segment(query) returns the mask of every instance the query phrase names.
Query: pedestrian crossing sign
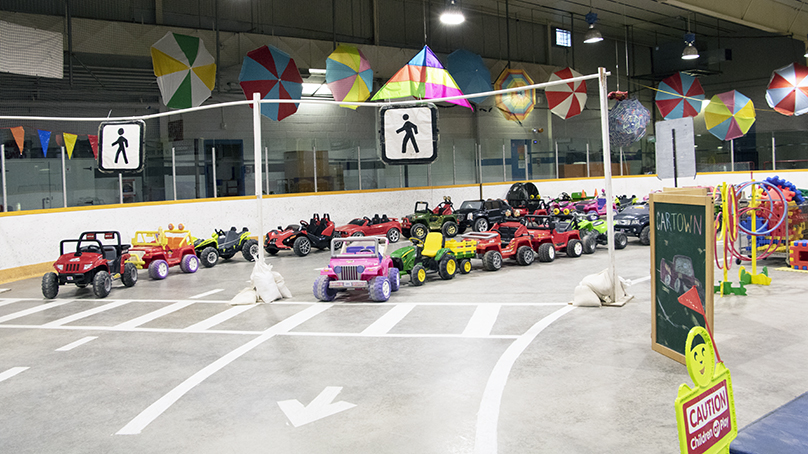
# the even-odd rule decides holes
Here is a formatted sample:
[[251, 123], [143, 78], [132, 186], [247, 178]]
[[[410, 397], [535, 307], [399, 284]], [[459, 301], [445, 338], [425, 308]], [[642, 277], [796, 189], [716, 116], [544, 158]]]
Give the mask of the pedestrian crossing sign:
[[144, 162], [145, 123], [141, 121], [116, 121], [102, 123], [99, 127], [99, 140], [98, 167], [99, 171], [110, 173], [141, 172]]
[[427, 105], [389, 106], [380, 108], [380, 147], [382, 151], [382, 158], [385, 163], [395, 165], [429, 163], [437, 159], [438, 140], [437, 117], [437, 108], [432, 104]]

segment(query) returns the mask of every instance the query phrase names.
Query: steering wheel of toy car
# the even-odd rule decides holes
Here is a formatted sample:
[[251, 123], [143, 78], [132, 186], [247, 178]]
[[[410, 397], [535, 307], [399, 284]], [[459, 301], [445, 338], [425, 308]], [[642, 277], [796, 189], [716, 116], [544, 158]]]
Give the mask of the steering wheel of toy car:
[[420, 239], [413, 237], [409, 239], [413, 244], [415, 246], [421, 246], [423, 245], [423, 241]]
[[101, 253], [101, 249], [98, 245], [92, 244], [93, 245], [88, 245], [81, 248], [81, 252], [94, 253]]
[[302, 220], [300, 220], [300, 224], [302, 227], [306, 227], [306, 228], [308, 227], [308, 223], [306, 221]]
[[365, 216], [364, 215], [362, 219], [364, 220], [368, 220], [366, 221], [372, 222], [372, 221], [369, 217]]
[[373, 253], [374, 251], [370, 248], [363, 248], [358, 252], [361, 253]]
[[225, 235], [224, 231], [219, 229], [215, 229], [215, 233], [220, 236], [224, 236]]

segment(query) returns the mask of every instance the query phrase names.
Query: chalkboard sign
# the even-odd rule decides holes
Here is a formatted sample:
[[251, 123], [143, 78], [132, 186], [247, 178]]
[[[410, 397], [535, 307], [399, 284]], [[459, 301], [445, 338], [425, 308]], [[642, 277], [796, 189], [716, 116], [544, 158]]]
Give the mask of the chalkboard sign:
[[[652, 349], [684, 364], [685, 345], [689, 331], [695, 326], [705, 326], [705, 319], [713, 327], [713, 296], [714, 246], [713, 201], [705, 188], [684, 188], [651, 194], [650, 201], [651, 227], [652, 303]], [[699, 299], [703, 305], [703, 311], [697, 311], [679, 301], [679, 297], [694, 287], [697, 291]]]

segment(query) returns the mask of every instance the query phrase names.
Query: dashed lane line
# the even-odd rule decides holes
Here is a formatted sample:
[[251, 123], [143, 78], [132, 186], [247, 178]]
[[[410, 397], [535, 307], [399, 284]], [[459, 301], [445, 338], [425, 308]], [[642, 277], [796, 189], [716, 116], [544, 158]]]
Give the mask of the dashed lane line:
[[69, 351], [75, 348], [85, 344], [93, 340], [97, 339], [97, 336], [88, 336], [71, 343], [57, 349], [54, 351], [63, 352]]
[[161, 317], [182, 309], [195, 303], [195, 301], [190, 301], [186, 300], [177, 302], [141, 316], [115, 326], [121, 329], [135, 328]]
[[30, 308], [10, 314], [0, 317], [0, 324], [5, 322], [50, 309], [56, 307], [64, 305], [72, 302], [75, 300], [62, 300], [64, 301], [51, 302]]
[[415, 305], [406, 303], [404, 304], [399, 304], [395, 306], [362, 331], [362, 335], [373, 336], [383, 335], [387, 333], [397, 324], [402, 320], [414, 309]]
[[28, 367], [14, 367], [12, 368], [7, 370], [1, 373], [0, 374], [0, 382], [2, 382], [30, 368]]
[[119, 301], [116, 301], [84, 311], [52, 321], [41, 326], [44, 327], [51, 327], [64, 325], [108, 310], [122, 306], [131, 302], [127, 300], [123, 300]]
[[497, 304], [480, 304], [476, 309], [463, 332], [464, 335], [469, 336], [488, 336], [490, 333], [496, 321], [500, 311], [501, 305]]
[[189, 299], [196, 299], [201, 298], [224, 291], [224, 289], [215, 289], [205, 292], [189, 297]]
[[203, 331], [222, 323], [256, 306], [254, 305], [239, 305], [230, 308], [224, 311], [185, 328], [184, 331]]

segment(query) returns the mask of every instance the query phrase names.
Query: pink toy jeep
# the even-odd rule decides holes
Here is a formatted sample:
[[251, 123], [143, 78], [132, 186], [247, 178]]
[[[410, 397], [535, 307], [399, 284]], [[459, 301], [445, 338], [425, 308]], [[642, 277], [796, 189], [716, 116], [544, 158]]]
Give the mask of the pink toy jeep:
[[335, 299], [338, 290], [368, 289], [371, 299], [375, 301], [387, 301], [393, 291], [397, 291], [400, 285], [398, 269], [394, 267], [390, 257], [384, 255], [389, 240], [384, 237], [351, 237], [331, 240], [331, 258], [327, 267], [321, 271], [319, 278], [314, 282], [313, 289], [314, 296], [321, 301], [331, 301]]

